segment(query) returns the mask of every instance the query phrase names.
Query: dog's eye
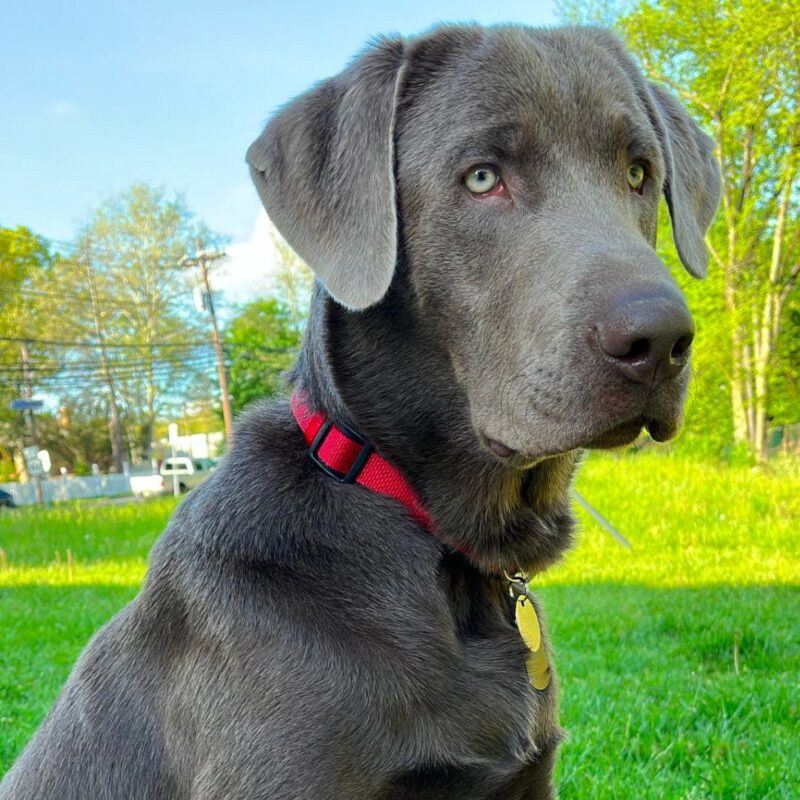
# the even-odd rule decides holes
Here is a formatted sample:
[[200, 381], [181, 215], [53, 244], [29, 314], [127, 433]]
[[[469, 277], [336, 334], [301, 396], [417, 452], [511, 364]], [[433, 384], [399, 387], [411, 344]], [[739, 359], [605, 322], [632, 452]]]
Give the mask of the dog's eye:
[[486, 165], [482, 165], [473, 168], [468, 172], [464, 179], [464, 183], [466, 187], [472, 194], [479, 195], [487, 194], [497, 187], [500, 180], [499, 173], [491, 167]]
[[627, 181], [632, 191], [640, 193], [646, 176], [644, 167], [640, 162], [635, 162], [630, 164], [627, 171]]

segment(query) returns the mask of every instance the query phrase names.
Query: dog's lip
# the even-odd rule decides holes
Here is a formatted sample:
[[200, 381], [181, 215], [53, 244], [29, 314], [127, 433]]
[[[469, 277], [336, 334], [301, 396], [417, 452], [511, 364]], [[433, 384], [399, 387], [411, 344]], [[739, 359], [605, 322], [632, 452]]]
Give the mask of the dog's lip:
[[510, 447], [501, 441], [483, 434], [482, 438], [485, 446], [496, 458], [508, 466], [520, 469], [528, 469], [543, 459], [543, 456], [533, 456]]
[[582, 446], [592, 449], [608, 449], [623, 446], [632, 443], [640, 434], [643, 428], [648, 425], [648, 420], [643, 417], [638, 417], [616, 425], [598, 435], [593, 437]]
[[646, 429], [651, 438], [657, 442], [665, 442], [674, 437], [679, 429], [680, 423], [680, 417], [657, 417], [639, 416], [631, 420], [621, 423], [594, 437], [582, 446], [593, 449], [608, 449], [627, 445], [636, 440], [641, 433], [642, 429]]
[[611, 449], [628, 445], [635, 441], [645, 428], [655, 442], [664, 442], [674, 437], [679, 428], [679, 418], [666, 418], [637, 415], [636, 417], [619, 422], [598, 434], [563, 449], [533, 454], [509, 446], [500, 440], [484, 434], [482, 438], [485, 446], [498, 460], [508, 466], [520, 469], [527, 469], [547, 458], [554, 457], [578, 448], [597, 449]]
[[498, 440], [486, 436], [485, 438], [487, 446], [497, 456], [504, 459], [513, 456], [517, 451], [514, 450]]
[[652, 439], [657, 442], [665, 442], [672, 438], [677, 434], [680, 424], [680, 417], [669, 419], [660, 419], [652, 418], [647, 421], [646, 426], [648, 432]]

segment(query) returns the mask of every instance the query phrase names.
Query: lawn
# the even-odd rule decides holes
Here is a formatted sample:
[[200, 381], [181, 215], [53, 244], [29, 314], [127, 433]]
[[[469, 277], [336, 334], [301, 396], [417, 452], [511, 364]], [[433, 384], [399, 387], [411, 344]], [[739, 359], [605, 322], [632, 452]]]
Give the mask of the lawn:
[[[795, 798], [800, 784], [800, 721], [797, 708], [800, 677], [800, 471], [787, 468], [769, 471], [712, 465], [655, 453], [598, 456], [586, 461], [579, 480], [580, 492], [610, 518], [634, 544], [626, 550], [582, 513], [578, 544], [561, 565], [535, 581], [547, 608], [562, 689], [562, 721], [570, 736], [562, 750], [557, 774], [563, 798]], [[0, 543], [8, 563], [0, 556], [0, 625], [4, 639], [0, 660], [0, 775], [6, 769], [52, 703], [73, 662], [92, 632], [134, 595], [146, 569], [146, 554], [175, 504], [172, 498], [142, 504], [100, 507], [86, 504], [43, 512], [34, 510], [0, 514]]]

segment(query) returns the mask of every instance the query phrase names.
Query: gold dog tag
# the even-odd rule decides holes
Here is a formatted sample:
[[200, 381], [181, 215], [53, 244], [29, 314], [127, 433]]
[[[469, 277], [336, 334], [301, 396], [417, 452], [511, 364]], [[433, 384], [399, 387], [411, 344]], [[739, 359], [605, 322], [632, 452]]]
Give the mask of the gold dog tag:
[[550, 682], [550, 674], [549, 665], [543, 649], [529, 655], [526, 666], [531, 684], [538, 690], [542, 690], [546, 689]]
[[515, 615], [516, 624], [521, 636], [529, 651], [526, 661], [527, 670], [530, 682], [538, 690], [545, 690], [550, 682], [550, 674], [549, 665], [542, 644], [541, 628], [534, 605], [527, 593], [527, 583], [522, 576], [509, 577], [512, 596], [516, 594]]
[[529, 650], [534, 652], [539, 650], [541, 645], [541, 630], [536, 612], [533, 604], [526, 596], [521, 596], [517, 598], [515, 615], [516, 623], [522, 637]]

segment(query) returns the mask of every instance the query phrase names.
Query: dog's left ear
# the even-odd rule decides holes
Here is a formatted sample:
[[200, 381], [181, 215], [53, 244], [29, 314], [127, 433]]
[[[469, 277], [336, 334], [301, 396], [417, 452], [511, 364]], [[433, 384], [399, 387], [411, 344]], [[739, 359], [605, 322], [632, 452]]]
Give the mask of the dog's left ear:
[[690, 274], [702, 279], [707, 274], [708, 254], [704, 239], [707, 230], [713, 219], [719, 202], [721, 185], [719, 168], [714, 154], [712, 141], [674, 98], [658, 85], [650, 83], [649, 91], [658, 113], [666, 168], [664, 191], [672, 222], [673, 236], [681, 262]]
[[246, 153], [251, 175], [269, 216], [289, 244], [310, 267], [335, 299], [350, 309], [362, 309], [377, 303], [386, 293], [393, 277], [397, 252], [397, 230], [393, 144], [396, 94], [403, 57], [404, 43], [398, 39], [383, 39], [367, 50], [339, 75], [319, 84], [281, 109]]

